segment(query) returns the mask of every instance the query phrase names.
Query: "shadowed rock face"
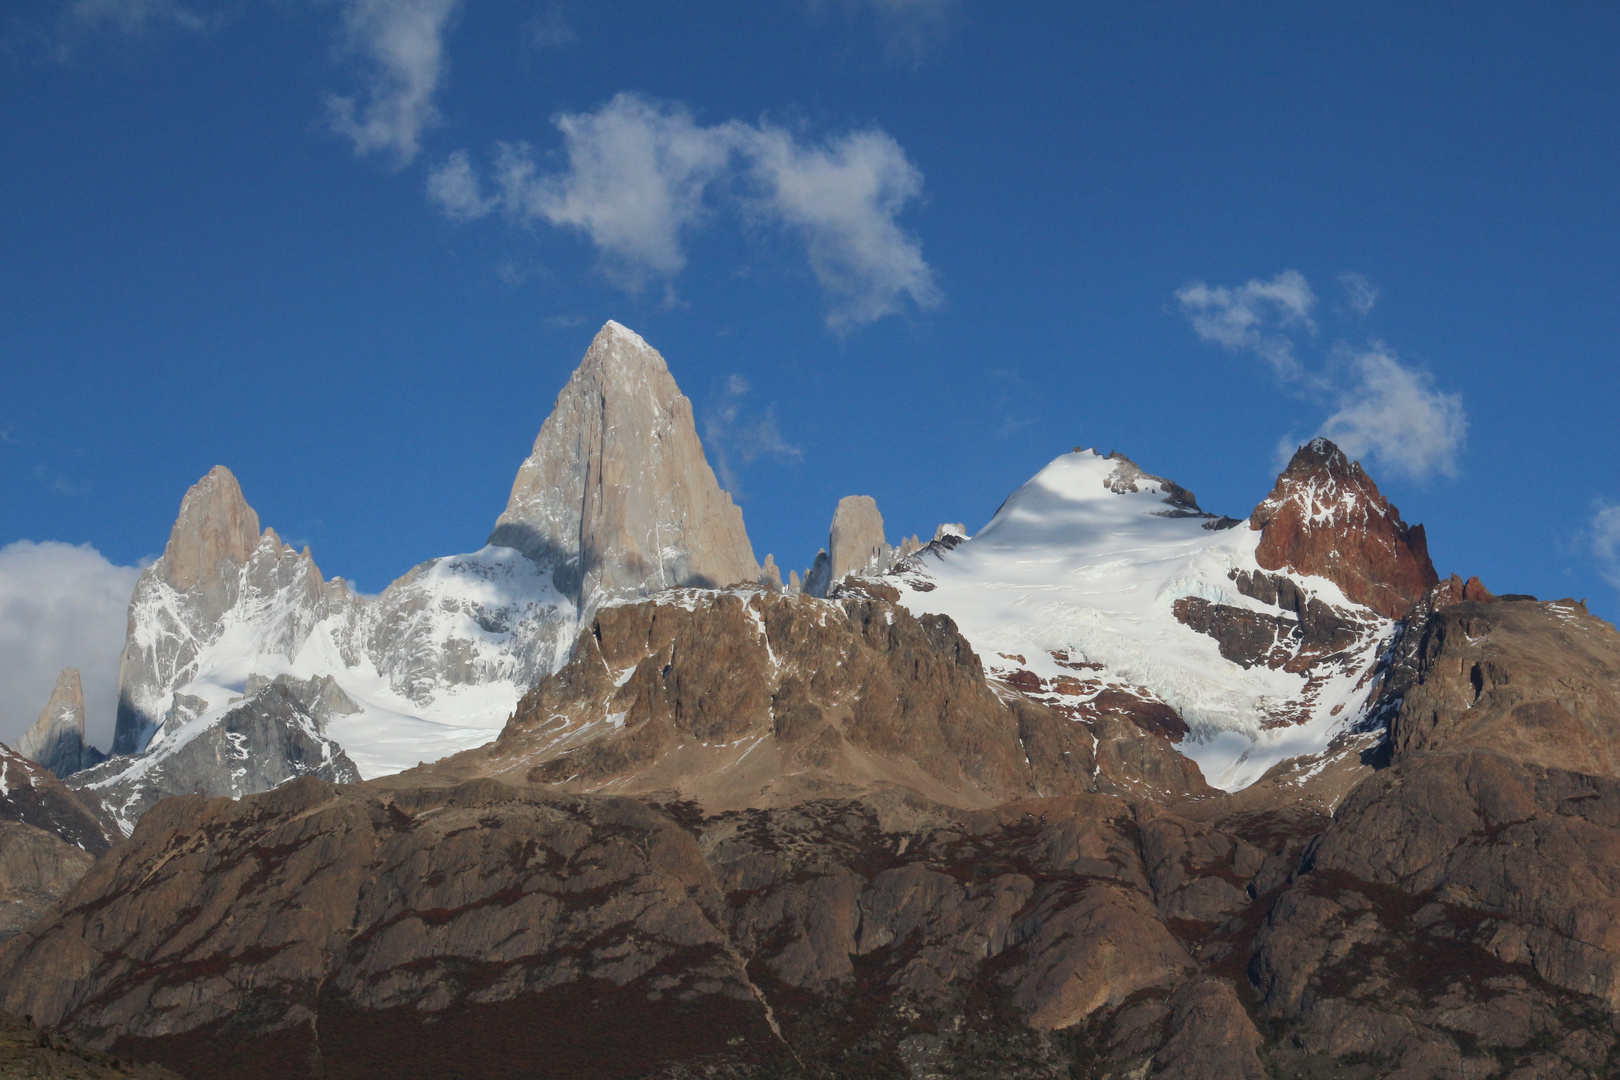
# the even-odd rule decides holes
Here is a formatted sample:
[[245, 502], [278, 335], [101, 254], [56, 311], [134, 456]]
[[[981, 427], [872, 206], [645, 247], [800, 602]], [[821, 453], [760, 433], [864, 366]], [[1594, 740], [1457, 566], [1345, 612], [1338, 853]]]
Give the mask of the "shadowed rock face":
[[95, 798], [71, 790], [47, 769], [0, 744], [0, 820], [15, 821], [45, 830], [72, 846], [94, 855], [104, 852], [120, 834], [111, 818]]
[[1336, 583], [1349, 599], [1394, 620], [1400, 618], [1439, 580], [1428, 554], [1422, 525], [1406, 526], [1395, 507], [1386, 500], [1358, 463], [1350, 461], [1331, 441], [1318, 438], [1297, 451], [1268, 497], [1251, 513], [1250, 527], [1262, 533], [1255, 557], [1263, 568], [1322, 576]]
[[0, 1013], [0, 1076], [52, 1080], [182, 1080], [175, 1073], [158, 1066], [133, 1064], [73, 1043], [41, 1028], [29, 1020]]
[[0, 940], [11, 937], [40, 916], [84, 874], [95, 856], [105, 852], [118, 835], [116, 827], [99, 804], [68, 789], [49, 770], [0, 744]]
[[554, 568], [560, 590], [578, 600], [587, 615], [604, 599], [635, 595], [672, 586], [697, 585], [715, 587], [756, 580], [760, 574], [739, 510], [719, 485], [697, 438], [690, 402], [679, 391], [660, 354], [634, 333], [611, 321], [598, 334], [543, 425], [532, 452], [519, 471], [507, 506], [488, 542], [513, 547]]
[[[1242, 904], [1241, 886], [1216, 894], [1190, 887], [1174, 865], [1192, 856], [1257, 869], [1268, 853], [1206, 827], [1169, 817], [1144, 825], [1126, 802], [1105, 795], [1039, 800], [973, 814], [908, 797], [814, 801], [779, 810], [740, 810], [704, 820], [679, 803], [661, 807], [618, 796], [547, 796], [481, 780], [450, 789], [343, 789], [308, 780], [237, 802], [190, 797], [166, 801], [46, 919], [0, 951], [0, 1004], [127, 1056], [158, 1059], [193, 1076], [267, 1077], [413, 1075], [633, 1077], [728, 1065], [736, 1076], [851, 1076], [875, 1055], [891, 1071], [905, 1060], [1023, 1062], [1011, 1075], [1063, 1078], [1082, 1055], [1134, 1065], [1165, 1052], [1163, 1076], [1199, 1076], [1185, 1043], [1164, 1033], [1188, 1030], [1242, 1076], [1259, 1075], [1258, 1034], [1228, 986], [1203, 978], [1162, 904], [1184, 915], [1215, 916]], [[1091, 1022], [1120, 1029], [1079, 1043], [1060, 1034]]]
[[61, 778], [105, 760], [105, 755], [85, 742], [86, 721], [81, 680], [77, 669], [69, 668], [61, 671], [52, 693], [35, 724], [25, 733], [19, 743], [18, 750], [25, 756], [43, 765]]

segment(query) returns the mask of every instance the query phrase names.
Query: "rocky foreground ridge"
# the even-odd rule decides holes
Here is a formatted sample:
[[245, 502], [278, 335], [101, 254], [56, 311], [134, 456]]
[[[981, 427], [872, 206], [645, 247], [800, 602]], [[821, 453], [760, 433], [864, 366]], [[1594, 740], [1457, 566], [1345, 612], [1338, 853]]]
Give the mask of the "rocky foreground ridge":
[[[1380, 700], [1388, 730], [1337, 809], [1262, 784], [1230, 796], [1191, 783], [1165, 797], [1129, 779], [1179, 759], [1166, 733], [1080, 725], [991, 684], [955, 629], [861, 592], [828, 601], [748, 592], [650, 599], [600, 611], [569, 668], [536, 687], [499, 743], [398, 777], [335, 787], [311, 778], [240, 800], [182, 797], [159, 803], [47, 916], [0, 951], [0, 1004], [92, 1045], [198, 1076], [731, 1076], [1598, 1077], [1620, 1064], [1620, 780], [1604, 755], [1620, 721], [1620, 634], [1573, 603], [1468, 600], [1423, 613], [1393, 650]], [[610, 720], [595, 738], [579, 738], [582, 709], [606, 696]], [[749, 742], [773, 764], [733, 783]], [[746, 677], [715, 676], [723, 657]]]
[[[484, 551], [423, 564], [378, 598], [364, 601], [260, 525], [229, 472], [217, 469], [188, 494], [168, 550], [136, 589], [127, 685], [163, 707], [142, 751], [73, 774], [76, 791], [24, 757], [0, 758], [0, 1009], [45, 1024], [57, 1038], [192, 1077], [429, 1077], [1566, 1078], [1620, 1074], [1620, 634], [1575, 602], [1492, 595], [1477, 579], [1438, 579], [1423, 536], [1331, 442], [1305, 445], [1247, 519], [1206, 513], [1191, 492], [1119, 455], [1077, 449], [1042, 469], [973, 537], [956, 525], [892, 546], [871, 498], [840, 502], [824, 549], [801, 582], [756, 564], [736, 507], [719, 491], [662, 357], [610, 323], [563, 392]], [[437, 761], [378, 769], [378, 746], [457, 702], [501, 709], [499, 722]]]

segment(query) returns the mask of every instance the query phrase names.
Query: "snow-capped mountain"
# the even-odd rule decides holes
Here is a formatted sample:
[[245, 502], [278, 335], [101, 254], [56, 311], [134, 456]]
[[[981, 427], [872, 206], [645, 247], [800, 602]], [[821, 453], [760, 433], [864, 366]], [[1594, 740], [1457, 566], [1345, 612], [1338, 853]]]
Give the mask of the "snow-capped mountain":
[[[415, 568], [374, 598], [359, 597], [341, 579], [325, 580], [309, 553], [296, 551], [266, 528], [243, 559], [237, 556], [244, 544], [227, 534], [239, 523], [257, 533], [258, 519], [229, 470], [218, 466], [188, 492], [165, 555], [141, 574], [131, 603], [128, 639], [123, 659], [117, 750], [163, 753], [167, 743], [190, 741], [190, 728], [214, 726], [243, 696], [250, 680], [331, 678], [350, 704], [324, 720], [328, 730], [366, 776], [390, 772], [492, 739], [524, 688], [550, 670], [573, 636], [574, 614], [538, 566], [510, 549], [496, 548], [429, 561]], [[185, 557], [193, 548], [215, 552], [212, 561], [187, 575]]]
[[1366, 475], [1331, 444], [1319, 440], [1300, 450], [1272, 494], [1247, 522], [1202, 512], [1190, 492], [1116, 455], [1081, 449], [1053, 461], [1009, 498], [986, 526], [968, 541], [936, 542], [902, 564], [896, 577], [907, 607], [951, 616], [993, 672], [1011, 686], [1080, 718], [1104, 710], [1161, 715], [1167, 705], [1187, 728], [1177, 747], [1198, 763], [1211, 785], [1230, 790], [1244, 788], [1282, 760], [1320, 754], [1361, 720], [1376, 689], [1375, 669], [1395, 627], [1389, 613], [1409, 607], [1435, 579], [1419, 529], [1408, 530]]
[[[135, 793], [159, 762], [241, 714], [242, 703], [275, 683], [306, 685], [318, 680], [330, 688], [323, 700], [269, 709], [295, 727], [277, 737], [334, 743], [364, 778], [384, 775], [488, 742], [496, 736], [524, 691], [566, 661], [581, 620], [603, 601], [676, 585], [724, 585], [760, 575], [738, 511], [705, 462], [690, 410], [658, 352], [616, 322], [605, 325], [559, 398], [518, 478], [489, 545], [475, 552], [432, 559], [412, 569], [375, 597], [358, 596], [341, 578], [325, 579], [307, 549], [298, 552], [261, 524], [230, 471], [219, 465], [187, 492], [164, 555], [142, 573], [133, 595], [123, 658], [115, 760], [74, 781], [129, 809], [121, 819], [127, 828], [149, 800]], [[290, 766], [255, 780], [219, 782], [221, 795], [299, 774]]]

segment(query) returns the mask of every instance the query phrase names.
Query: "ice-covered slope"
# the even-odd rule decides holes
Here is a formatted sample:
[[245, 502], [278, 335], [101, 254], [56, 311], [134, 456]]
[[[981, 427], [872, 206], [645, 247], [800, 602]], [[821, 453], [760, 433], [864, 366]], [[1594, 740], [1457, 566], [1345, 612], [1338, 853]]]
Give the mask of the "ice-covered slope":
[[[244, 565], [215, 568], [229, 583], [230, 604], [216, 615], [169, 580], [162, 558], [143, 574], [132, 602], [127, 657], [183, 658], [183, 664], [127, 663], [124, 692], [129, 714], [143, 728], [132, 740], [140, 750], [161, 739], [185, 741], [195, 735], [185, 729], [216, 724], [253, 679], [331, 677], [353, 706], [331, 716], [326, 728], [366, 777], [389, 773], [493, 739], [525, 689], [564, 659], [575, 631], [574, 607], [556, 592], [544, 570], [512, 549], [493, 547], [423, 563], [373, 598], [357, 596], [340, 578], [326, 583], [309, 554], [296, 552], [267, 529]], [[130, 669], [155, 670], [153, 678], [129, 678]]]
[[1261, 533], [1240, 522], [1202, 513], [1189, 493], [1167, 481], [1144, 473], [1128, 460], [1085, 449], [1057, 458], [1010, 497], [978, 535], [956, 546], [930, 545], [896, 581], [909, 608], [951, 615], [993, 672], [1026, 689], [1080, 712], [1109, 693], [1159, 701], [1175, 709], [1190, 730], [1178, 746], [1198, 763], [1211, 784], [1231, 790], [1249, 785], [1279, 760], [1322, 752], [1364, 709], [1373, 666], [1393, 623], [1347, 598], [1333, 582], [1319, 576], [1292, 575], [1305, 600], [1320, 600], [1351, 628], [1342, 634], [1346, 647], [1313, 664], [1286, 635], [1262, 657], [1232, 660], [1215, 636], [1192, 629], [1176, 603], [1192, 597], [1241, 624], [1287, 626], [1286, 612], [1241, 590], [1239, 582], [1264, 573], [1254, 557]]

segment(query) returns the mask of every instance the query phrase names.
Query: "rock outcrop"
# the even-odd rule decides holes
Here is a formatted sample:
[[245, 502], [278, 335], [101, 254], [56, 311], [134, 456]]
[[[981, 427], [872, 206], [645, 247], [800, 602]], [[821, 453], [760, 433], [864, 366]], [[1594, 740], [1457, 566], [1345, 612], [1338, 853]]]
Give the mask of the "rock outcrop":
[[489, 543], [516, 548], [552, 570], [561, 592], [575, 599], [586, 617], [602, 601], [678, 586], [716, 587], [757, 580], [760, 573], [738, 508], [719, 485], [705, 457], [695, 429], [690, 401], [681, 394], [661, 355], [633, 332], [611, 320], [602, 328], [562, 392], [516, 478], [506, 510], [499, 517]]
[[15, 821], [40, 829], [93, 856], [103, 853], [121, 834], [103, 806], [93, 797], [71, 789], [46, 768], [0, 744], [0, 821]]
[[86, 741], [86, 720], [82, 685], [78, 669], [70, 668], [61, 670], [50, 697], [36, 722], [20, 739], [18, 749], [23, 755], [43, 765], [62, 778], [105, 760], [105, 755]]
[[872, 568], [880, 572], [888, 569], [887, 562], [893, 551], [885, 539], [883, 519], [872, 496], [846, 496], [839, 501], [829, 530], [830, 577], [833, 582], [842, 581], [845, 576]]
[[1255, 508], [1248, 521], [1251, 528], [1261, 532], [1256, 558], [1262, 568], [1324, 577], [1339, 586], [1347, 598], [1392, 619], [1399, 619], [1439, 581], [1427, 551], [1425, 534], [1422, 525], [1407, 526], [1358, 463], [1350, 461], [1334, 443], [1320, 437], [1300, 448], [1278, 479], [1272, 493]]
[[94, 860], [88, 852], [43, 829], [14, 820], [0, 820], [0, 942], [9, 939], [37, 920], [86, 873]]

